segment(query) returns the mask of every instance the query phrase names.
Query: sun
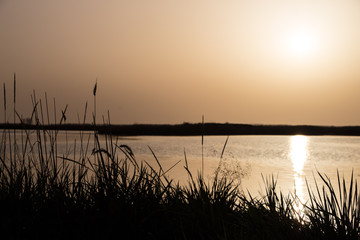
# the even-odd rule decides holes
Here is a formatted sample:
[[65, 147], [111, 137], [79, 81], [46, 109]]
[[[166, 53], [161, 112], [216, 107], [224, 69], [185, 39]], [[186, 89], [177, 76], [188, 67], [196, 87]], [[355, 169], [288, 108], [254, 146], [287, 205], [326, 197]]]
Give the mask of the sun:
[[286, 50], [292, 57], [296, 58], [300, 58], [309, 57], [315, 54], [317, 49], [317, 39], [316, 34], [309, 30], [305, 29], [293, 29], [287, 33], [285, 39], [285, 46]]

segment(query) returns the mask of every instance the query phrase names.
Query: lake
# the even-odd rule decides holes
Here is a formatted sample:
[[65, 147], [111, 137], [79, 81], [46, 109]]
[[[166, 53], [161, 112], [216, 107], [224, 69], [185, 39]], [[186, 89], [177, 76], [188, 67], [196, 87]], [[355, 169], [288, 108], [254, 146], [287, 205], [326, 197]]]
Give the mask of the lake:
[[[321, 183], [316, 171], [327, 175], [335, 184], [337, 171], [346, 179], [350, 179], [353, 170], [354, 176], [358, 181], [360, 174], [360, 137], [334, 136], [305, 136], [301, 135], [289, 136], [261, 136], [247, 135], [245, 136], [230, 136], [226, 145], [227, 136], [204, 136], [203, 146], [201, 136], [183, 137], [142, 136], [136, 137], [118, 137], [118, 145], [126, 143], [133, 151], [138, 162], [145, 161], [157, 170], [159, 167], [150, 149], [152, 149], [162, 166], [164, 170], [171, 169], [166, 173], [169, 177], [182, 184], [188, 182], [188, 176], [185, 169], [185, 154], [190, 169], [193, 175], [202, 170], [202, 158], [204, 162], [204, 175], [210, 180], [221, 162], [220, 173], [232, 177], [244, 191], [248, 191], [253, 195], [258, 195], [260, 191], [264, 192], [264, 178], [274, 176], [277, 180], [279, 189], [284, 193], [296, 191], [301, 200], [307, 200], [306, 179], [312, 189], [315, 189], [314, 178]], [[58, 136], [58, 144], [59, 154], [73, 154], [75, 139], [78, 150], [80, 141], [79, 132], [60, 132]], [[83, 142], [87, 142], [88, 136], [90, 140], [89, 146], [93, 146], [91, 133], [85, 133]], [[106, 142], [104, 136], [100, 135], [100, 141], [103, 146]], [[21, 132], [17, 131], [17, 142], [21, 141]], [[221, 154], [225, 145], [224, 153], [221, 159]]]
[[[353, 170], [356, 179], [360, 178], [360, 137], [328, 136], [307, 136], [298, 135], [294, 136], [230, 136], [221, 161], [223, 172], [239, 179], [242, 188], [248, 190], [253, 194], [257, 194], [264, 186], [264, 178], [273, 176], [277, 179], [279, 188], [285, 192], [296, 190], [299, 195], [306, 196], [306, 179], [314, 188], [314, 174], [318, 182], [317, 171], [325, 174], [335, 181], [337, 172], [346, 179], [350, 179]], [[178, 161], [182, 161], [168, 173], [172, 177], [182, 182], [187, 181], [187, 176], [183, 167], [185, 163], [184, 151], [192, 172], [201, 171], [202, 151], [201, 136], [199, 137], [142, 137], [126, 138], [119, 140], [130, 146], [139, 160], [145, 160], [155, 164], [154, 158], [148, 146], [152, 149], [164, 168], [169, 168]], [[219, 165], [222, 152], [227, 136], [205, 136], [203, 148], [205, 176], [210, 178]]]

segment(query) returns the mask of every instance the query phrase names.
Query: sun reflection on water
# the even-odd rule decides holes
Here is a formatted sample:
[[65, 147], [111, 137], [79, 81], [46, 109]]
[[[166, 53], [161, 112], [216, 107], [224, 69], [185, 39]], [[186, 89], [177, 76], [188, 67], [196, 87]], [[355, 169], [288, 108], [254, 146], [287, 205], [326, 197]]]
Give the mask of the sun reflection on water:
[[[303, 173], [304, 165], [307, 159], [307, 147], [308, 139], [306, 136], [300, 135], [296, 135], [291, 137], [290, 153], [290, 157], [293, 165], [294, 177], [295, 188], [296, 194], [300, 202], [304, 203], [304, 191], [305, 185], [304, 187]], [[297, 203], [298, 204], [294, 208], [300, 213], [302, 213], [304, 209], [303, 205], [301, 203]]]

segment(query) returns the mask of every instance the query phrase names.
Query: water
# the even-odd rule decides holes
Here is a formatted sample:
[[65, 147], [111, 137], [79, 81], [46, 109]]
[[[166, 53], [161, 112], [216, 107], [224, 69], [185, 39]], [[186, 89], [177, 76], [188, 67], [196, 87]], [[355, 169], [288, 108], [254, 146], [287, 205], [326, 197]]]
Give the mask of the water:
[[[334, 136], [230, 136], [221, 161], [224, 171], [234, 177], [239, 179], [242, 189], [248, 191], [254, 196], [264, 191], [264, 178], [275, 176], [279, 189], [285, 193], [295, 191], [301, 200], [306, 201], [307, 197], [306, 180], [313, 190], [315, 190], [315, 179], [318, 183], [322, 183], [317, 172], [327, 175], [333, 183], [337, 181], [337, 170], [342, 178], [349, 180], [353, 170], [355, 179], [360, 180], [360, 137]], [[129, 145], [134, 151], [138, 159], [149, 161], [154, 164], [153, 157], [148, 147], [150, 146], [163, 166], [168, 169], [179, 160], [182, 161], [169, 172], [170, 176], [181, 182], [187, 182], [187, 175], [183, 167], [185, 163], [185, 153], [192, 172], [200, 172], [202, 158], [201, 137], [136, 137], [128, 139], [121, 139], [121, 141]], [[226, 136], [205, 136], [204, 143], [204, 156], [205, 176], [210, 178], [219, 165], [221, 153], [226, 140]]]
[[[277, 180], [279, 189], [285, 193], [295, 191], [302, 201], [307, 200], [306, 179], [312, 189], [315, 189], [314, 180], [320, 181], [316, 171], [327, 175], [335, 183], [337, 170], [346, 180], [350, 179], [353, 170], [355, 179], [360, 179], [360, 137], [330, 136], [230, 136], [225, 149], [222, 159], [220, 160], [227, 136], [205, 136], [203, 147], [201, 143], [201, 136], [193, 137], [170, 137], [148, 136], [118, 138], [118, 145], [125, 144], [132, 148], [138, 162], [146, 162], [156, 169], [159, 167], [150, 149], [152, 149], [162, 166], [166, 170], [172, 168], [166, 173], [170, 177], [184, 185], [188, 180], [188, 176], [184, 168], [185, 164], [185, 154], [190, 170], [194, 174], [201, 171], [202, 165], [202, 151], [204, 160], [204, 175], [210, 180], [221, 161], [221, 173], [233, 177], [243, 190], [249, 191], [254, 196], [264, 191], [264, 178], [274, 176]], [[73, 158], [75, 145], [73, 144], [76, 139], [76, 151], [80, 150], [80, 137], [78, 132], [60, 132], [57, 138], [58, 154]], [[88, 153], [90, 153], [93, 146], [93, 134], [84, 132], [83, 143], [90, 139]], [[21, 142], [21, 132], [17, 131], [17, 143]], [[107, 142], [104, 136], [100, 136], [101, 146]]]

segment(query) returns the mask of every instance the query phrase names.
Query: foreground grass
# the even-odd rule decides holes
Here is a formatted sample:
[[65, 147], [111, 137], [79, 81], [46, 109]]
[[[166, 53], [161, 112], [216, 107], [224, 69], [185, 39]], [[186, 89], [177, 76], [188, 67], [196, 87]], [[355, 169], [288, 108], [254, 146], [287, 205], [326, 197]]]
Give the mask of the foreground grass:
[[[24, 130], [19, 134], [9, 128], [2, 131], [0, 142], [0, 231], [2, 239], [241, 239], [358, 239], [360, 227], [360, 202], [357, 183], [352, 176], [349, 186], [338, 176], [337, 182], [338, 192], [334, 191], [334, 186], [326, 176], [318, 173], [323, 182], [318, 184], [315, 192], [309, 190], [310, 201], [304, 205], [304, 212], [297, 212], [299, 201], [296, 194], [285, 195], [277, 191], [275, 178], [268, 178], [265, 182], [265, 195], [256, 198], [242, 192], [232, 180], [216, 171], [214, 178], [208, 181], [199, 173], [195, 175], [189, 171], [185, 155], [185, 168], [188, 173], [188, 184], [180, 185], [167, 178], [167, 170], [162, 168], [155, 155], [154, 157], [158, 164], [156, 168], [144, 162], [139, 163], [128, 146], [119, 144], [117, 139], [105, 133], [105, 144], [100, 144], [97, 133], [87, 134], [79, 132], [81, 142], [70, 144], [63, 152], [58, 149], [58, 130], [49, 130], [39, 127], [35, 130]], [[34, 93], [33, 100], [34, 108], [32, 117], [38, 126], [45, 124], [44, 117], [49, 123], [49, 110], [43, 111], [41, 101], [37, 101]], [[66, 107], [59, 121], [54, 122], [60, 125], [66, 120]], [[87, 106], [85, 108], [83, 124], [85, 123]], [[14, 106], [14, 118], [17, 113]]]
[[[2, 135], [0, 163], [0, 232], [5, 239], [109, 239], [115, 236], [120, 239], [305, 239], [359, 239], [359, 196], [357, 184], [352, 180], [347, 188], [344, 181], [338, 178], [340, 193], [336, 194], [331, 181], [322, 175], [323, 187], [316, 189], [315, 193], [309, 191], [310, 201], [305, 207], [304, 213], [297, 212], [295, 207], [298, 202], [296, 195], [284, 195], [276, 190], [276, 181], [272, 178], [267, 179], [265, 195], [254, 198], [241, 192], [232, 180], [217, 174], [212, 180], [206, 181], [200, 173], [195, 177], [188, 171], [189, 183], [181, 186], [166, 177], [165, 170], [159, 165], [158, 170], [145, 163], [138, 163], [130, 148], [124, 145], [120, 145], [110, 136], [106, 136], [106, 145], [101, 147], [97, 134], [86, 136], [77, 149], [75, 144], [72, 149], [80, 153], [72, 157], [57, 152], [57, 131], [41, 130], [33, 132], [26, 132], [21, 143], [15, 143], [14, 136], [11, 130], [5, 130]], [[95, 138], [95, 146], [91, 146], [90, 138]]]

